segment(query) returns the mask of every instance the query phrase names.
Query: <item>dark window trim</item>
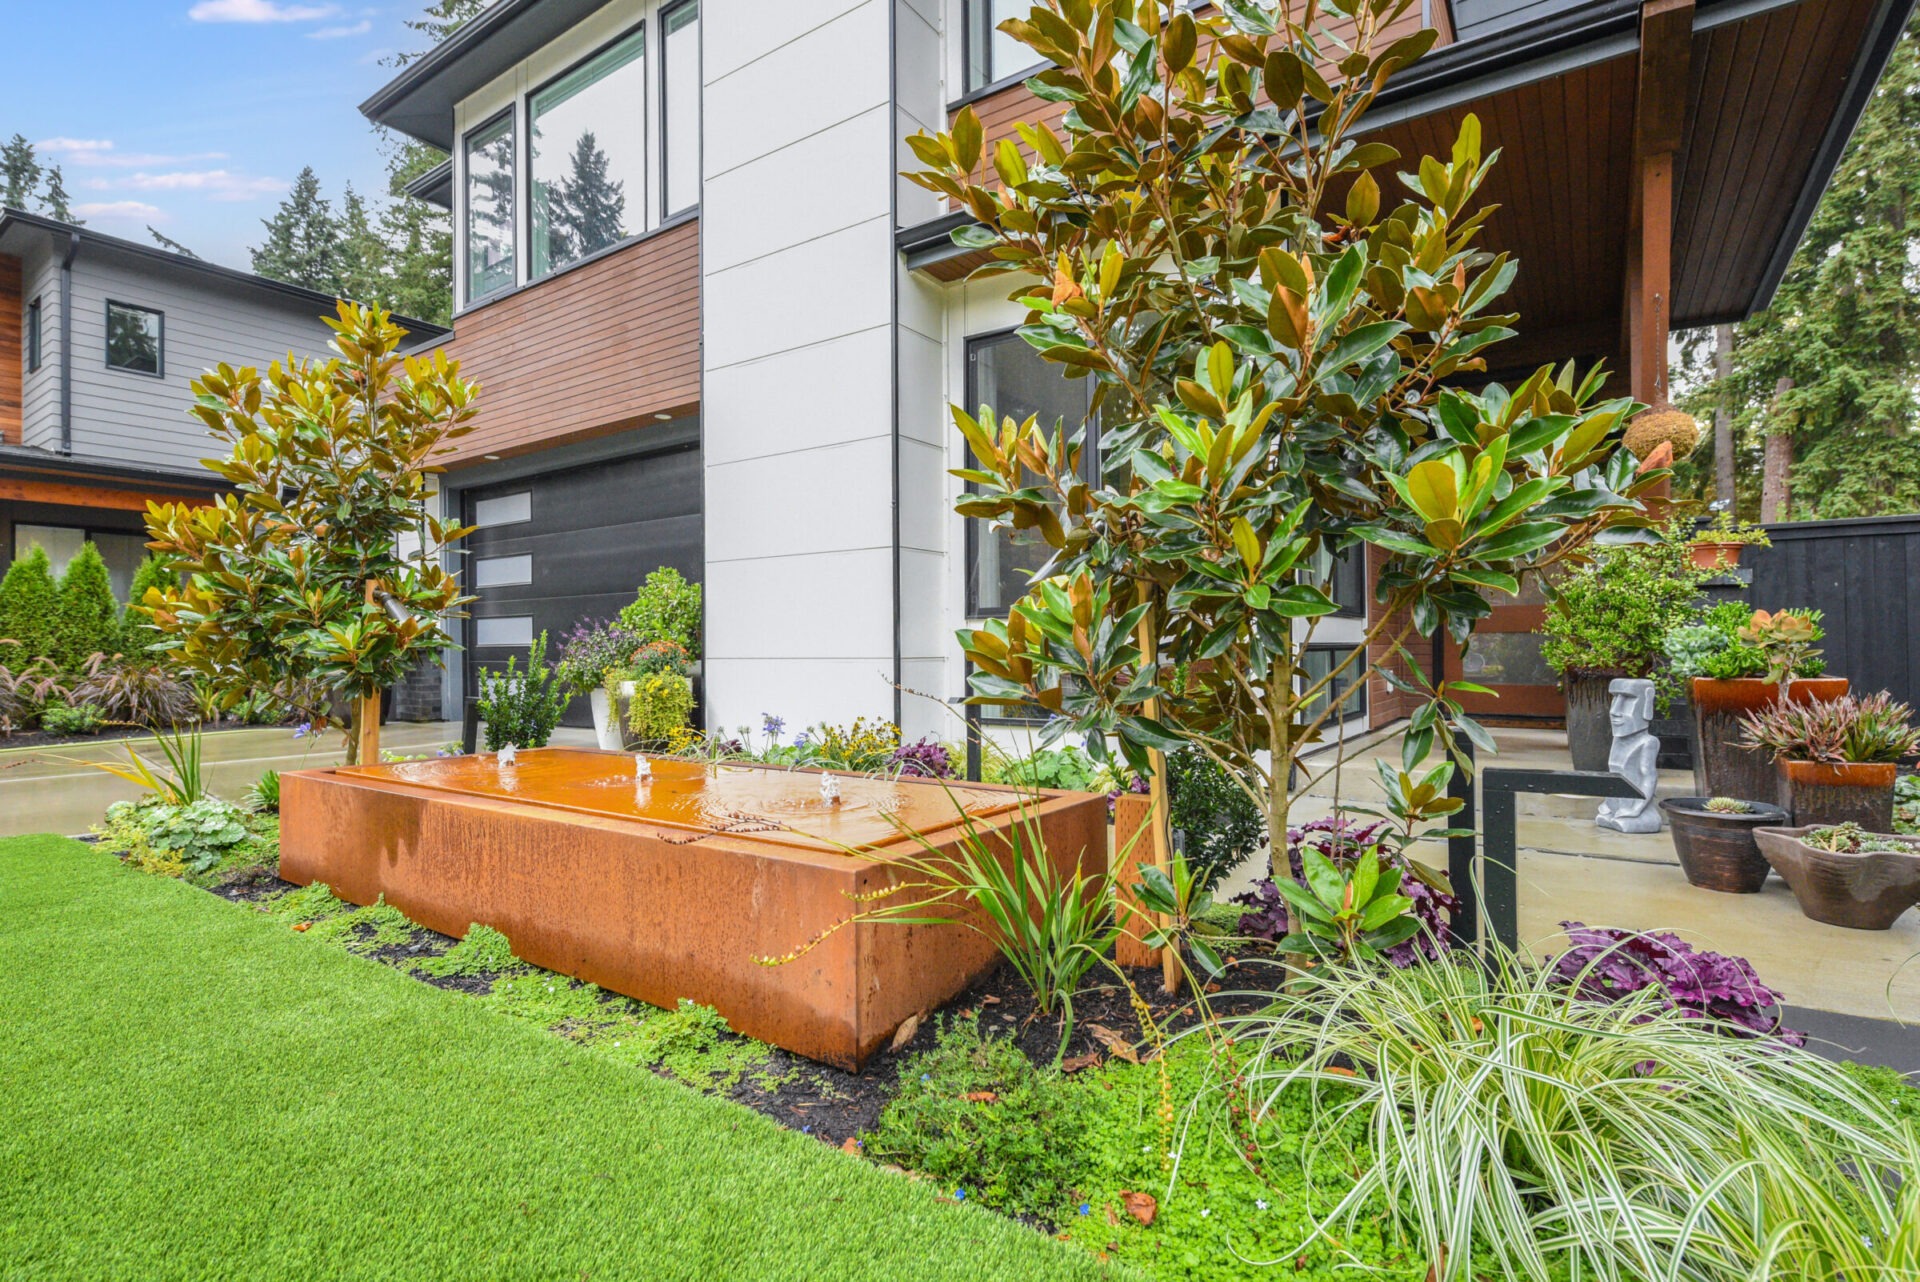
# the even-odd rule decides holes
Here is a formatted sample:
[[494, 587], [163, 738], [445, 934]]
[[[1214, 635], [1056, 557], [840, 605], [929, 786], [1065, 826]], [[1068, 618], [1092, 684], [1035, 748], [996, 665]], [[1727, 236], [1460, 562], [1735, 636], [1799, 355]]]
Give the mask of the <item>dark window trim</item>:
[[[1341, 704], [1348, 708], [1346, 715], [1339, 720], [1344, 721], [1366, 716], [1368, 712], [1368, 689], [1370, 684], [1365, 664], [1361, 663], [1351, 670], [1350, 683], [1344, 691], [1332, 690], [1319, 697], [1324, 703], [1331, 695], [1339, 695]], [[1339, 642], [1317, 642], [1308, 645], [1301, 654], [1327, 653], [1333, 656], [1336, 664], [1340, 657], [1351, 653], [1359, 645]], [[1309, 676], [1308, 683], [1319, 678]]]
[[[970, 621], [998, 617], [1004, 613], [982, 609], [978, 598], [976, 565], [981, 522], [968, 517], [965, 521], [965, 541], [963, 570], [965, 579], [964, 598], [965, 618]], [[979, 398], [975, 371], [978, 351], [983, 347], [1016, 335], [1021, 326], [1017, 325], [964, 336], [965, 369], [963, 379], [966, 395], [962, 408], [970, 414], [978, 410]], [[1092, 459], [1097, 470], [1099, 453], [1099, 433], [1097, 423], [1085, 423], [1091, 432]], [[968, 449], [968, 465], [972, 464], [971, 453]]]
[[[523, 132], [516, 103], [509, 105], [462, 133], [459, 140], [461, 225], [459, 229], [462, 273], [461, 292], [466, 308], [502, 296], [519, 288], [521, 206], [524, 202], [520, 140]], [[496, 126], [503, 120], [508, 121], [512, 152], [510, 167], [513, 171], [514, 191], [509, 232], [513, 266], [512, 279], [506, 284], [476, 297], [471, 295], [473, 278], [470, 144], [473, 137]]]
[[[112, 371], [159, 379], [164, 379], [166, 366], [166, 325], [165, 312], [161, 309], [107, 298], [103, 318], [108, 330], [103, 335], [103, 360], [105, 368]], [[116, 307], [131, 311], [146, 312], [159, 320], [156, 355], [158, 367], [154, 372], [113, 364], [110, 345], [112, 311]]]
[[1335, 564], [1330, 576], [1329, 589], [1336, 587], [1340, 558], [1344, 555], [1357, 555], [1360, 559], [1360, 600], [1354, 604], [1344, 603], [1330, 590], [1337, 607], [1332, 617], [1346, 619], [1366, 619], [1371, 598], [1371, 585], [1367, 554], [1368, 544], [1360, 541], [1343, 553], [1333, 553]]
[[[667, 177], [670, 153], [668, 89], [669, 62], [667, 54], [671, 18], [679, 11], [692, 6], [697, 12], [700, 0], [674, 0], [658, 10], [659, 36], [659, 100], [658, 104], [660, 145], [659, 170], [660, 199], [658, 203], [662, 222], [696, 210], [700, 204], [698, 191], [703, 185], [696, 156], [696, 197], [692, 202], [678, 209], [668, 208], [671, 193]], [[696, 13], [695, 22], [701, 25], [698, 39], [703, 43], [704, 37], [703, 16]], [[700, 104], [701, 119], [705, 117], [703, 100]]]
[[[529, 141], [524, 160], [526, 195], [524, 220], [527, 244], [527, 284], [547, 281], [561, 271], [645, 235], [644, 229], [622, 242], [616, 242], [579, 259], [536, 276], [533, 247], [534, 223], [533, 217], [535, 180], [532, 172], [535, 99], [548, 89], [609, 51], [615, 46], [637, 34], [642, 36], [642, 75], [646, 74], [646, 63], [654, 56], [646, 36], [647, 20], [642, 18], [540, 83], [531, 87], [521, 96], [525, 117], [525, 134]], [[642, 144], [645, 145], [645, 124], [642, 120]], [[650, 203], [643, 199], [640, 208], [644, 211]]]
[[25, 317], [26, 371], [30, 373], [38, 372], [42, 363], [43, 319], [42, 298], [36, 295], [29, 303]]
[[474, 300], [454, 313], [456, 319], [520, 293], [546, 285], [560, 277], [697, 219], [700, 211], [697, 205], [656, 227], [605, 247], [536, 279], [500, 289]]

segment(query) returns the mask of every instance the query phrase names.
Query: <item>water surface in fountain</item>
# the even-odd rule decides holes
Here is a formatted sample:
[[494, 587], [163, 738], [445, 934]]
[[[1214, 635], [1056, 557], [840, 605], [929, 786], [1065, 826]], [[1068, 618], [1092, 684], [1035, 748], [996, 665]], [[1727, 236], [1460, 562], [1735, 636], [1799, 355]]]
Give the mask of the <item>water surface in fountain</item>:
[[750, 765], [717, 765], [662, 758], [650, 759], [650, 781], [636, 779], [632, 755], [551, 747], [520, 752], [516, 765], [502, 767], [493, 755], [477, 755], [341, 768], [340, 773], [621, 819], [647, 821], [694, 832], [727, 834], [813, 849], [869, 848], [901, 840], [903, 828], [930, 834], [957, 824], [961, 811], [983, 818], [1006, 813], [1020, 804], [1013, 794], [927, 780], [891, 780], [860, 775], [842, 775], [840, 801], [831, 804], [820, 796], [818, 774]]

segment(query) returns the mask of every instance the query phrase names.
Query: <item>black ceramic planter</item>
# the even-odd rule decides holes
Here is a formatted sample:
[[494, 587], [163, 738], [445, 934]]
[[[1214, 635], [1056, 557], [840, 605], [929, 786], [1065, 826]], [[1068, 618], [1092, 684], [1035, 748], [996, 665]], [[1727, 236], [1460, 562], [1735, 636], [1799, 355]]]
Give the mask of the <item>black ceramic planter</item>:
[[1574, 770], [1606, 772], [1612, 740], [1609, 712], [1610, 698], [1608, 688], [1614, 678], [1602, 675], [1571, 678], [1566, 681], [1566, 720], [1569, 752]]
[[1789, 820], [1784, 810], [1762, 802], [1748, 802], [1754, 809], [1743, 814], [1707, 810], [1707, 797], [1683, 797], [1660, 800], [1659, 807], [1668, 820], [1676, 853], [1687, 880], [1695, 887], [1725, 893], [1757, 893], [1762, 889], [1771, 869], [1752, 834], [1762, 826], [1784, 826]]

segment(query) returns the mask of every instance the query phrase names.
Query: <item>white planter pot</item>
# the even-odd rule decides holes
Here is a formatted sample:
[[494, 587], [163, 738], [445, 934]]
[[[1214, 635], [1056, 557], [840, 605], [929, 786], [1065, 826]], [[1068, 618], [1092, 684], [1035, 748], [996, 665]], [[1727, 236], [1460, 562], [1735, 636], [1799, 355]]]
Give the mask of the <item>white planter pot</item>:
[[[599, 687], [590, 692], [590, 704], [598, 748], [619, 752], [625, 748], [623, 733], [605, 687]], [[629, 682], [624, 692], [630, 693], [631, 687]]]

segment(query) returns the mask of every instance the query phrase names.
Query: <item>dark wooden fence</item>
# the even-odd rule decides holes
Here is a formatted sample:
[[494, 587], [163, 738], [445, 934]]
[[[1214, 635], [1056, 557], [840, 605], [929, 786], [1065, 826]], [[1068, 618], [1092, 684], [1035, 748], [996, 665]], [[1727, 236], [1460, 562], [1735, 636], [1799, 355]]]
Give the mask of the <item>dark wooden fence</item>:
[[1826, 636], [1823, 646], [1829, 675], [1849, 677], [1854, 693], [1870, 693], [1885, 688], [1901, 701], [1920, 706], [1920, 515], [1768, 525], [1771, 548], [1749, 550], [1741, 562], [1754, 573], [1748, 597], [1757, 608], [1801, 607], [1823, 610]]

